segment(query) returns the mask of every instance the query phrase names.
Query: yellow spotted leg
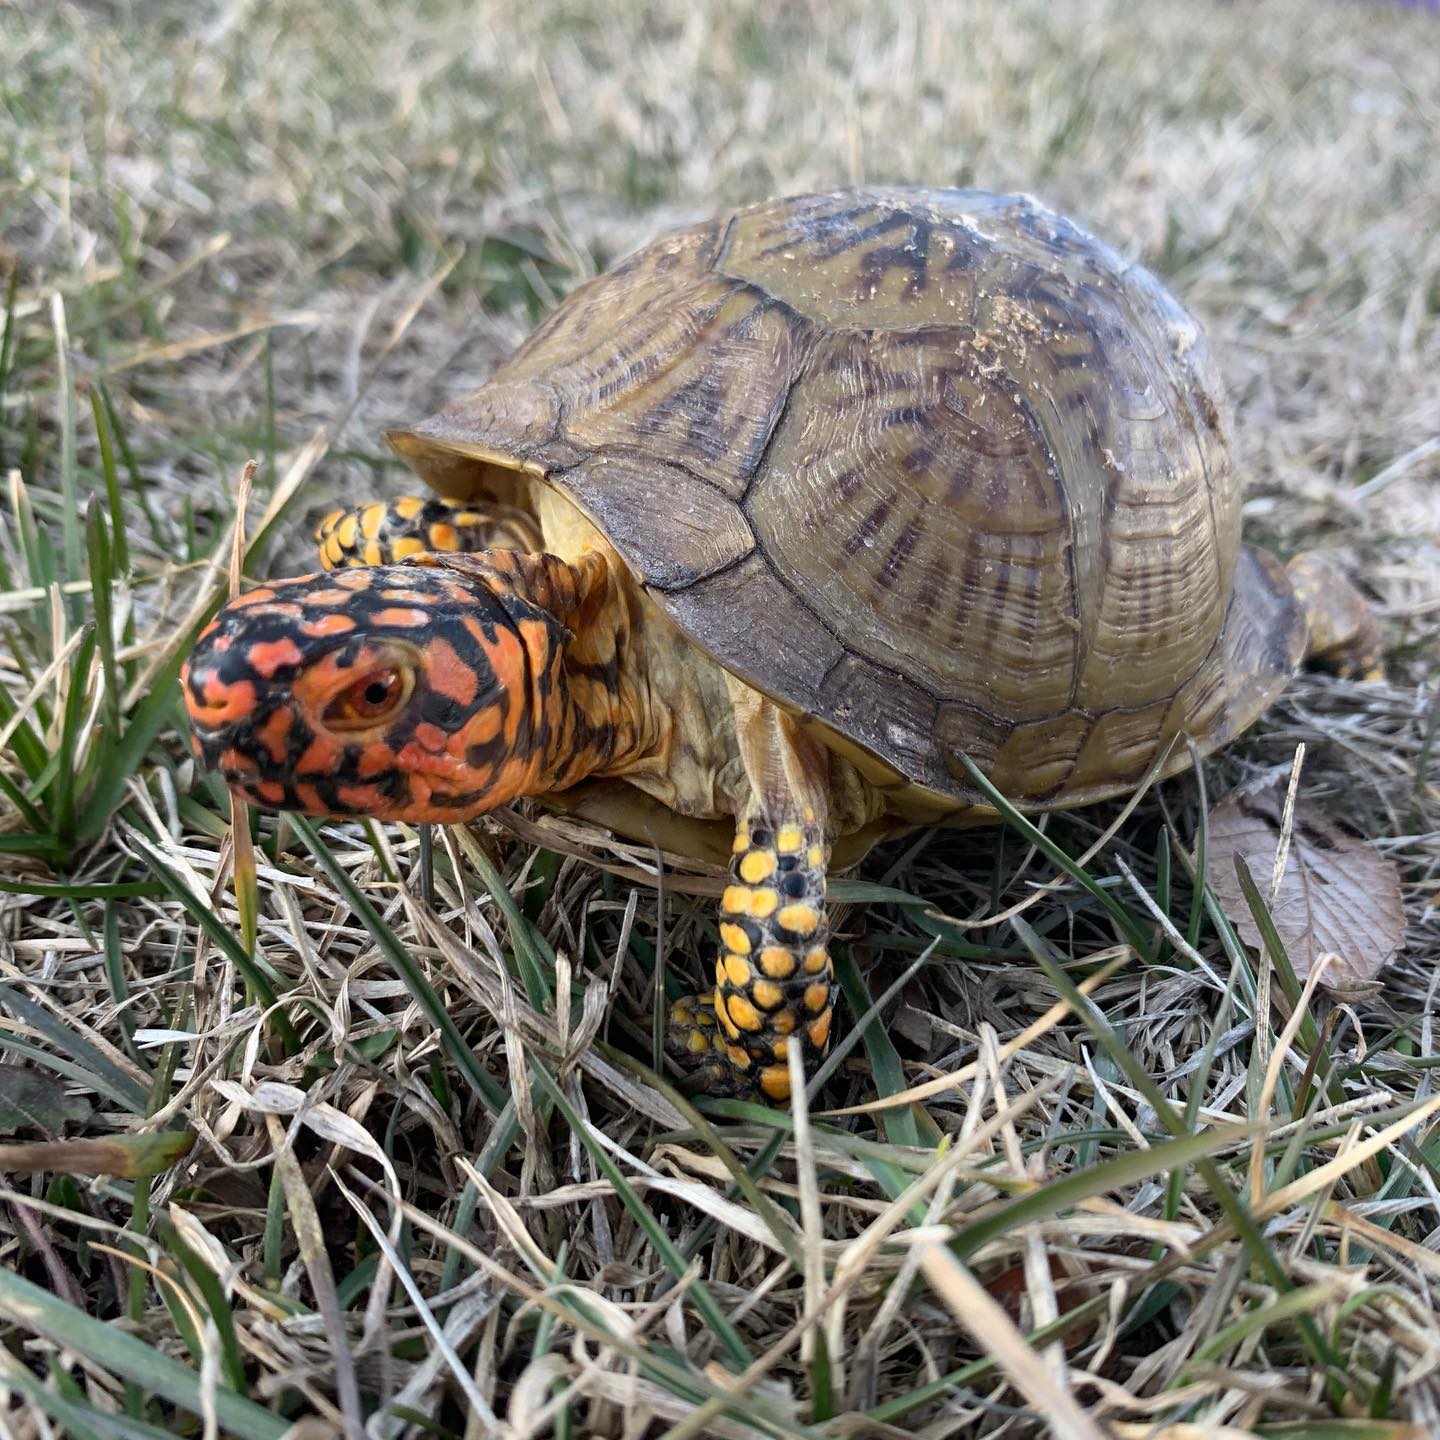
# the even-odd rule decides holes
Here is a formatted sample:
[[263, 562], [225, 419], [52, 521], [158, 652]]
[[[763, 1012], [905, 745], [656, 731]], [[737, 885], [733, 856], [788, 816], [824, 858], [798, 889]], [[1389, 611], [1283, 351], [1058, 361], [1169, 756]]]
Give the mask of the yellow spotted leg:
[[790, 1094], [789, 1051], [800, 1045], [807, 1076], [829, 1050], [837, 987], [828, 950], [826, 883], [829, 846], [825, 828], [829, 756], [788, 717], [735, 681], [731, 688], [740, 753], [754, 794], [737, 824], [728, 884], [721, 899], [714, 993], [678, 1001], [670, 1013], [669, 1051], [712, 1094], [786, 1100]]
[[520, 509], [490, 504], [480, 507], [437, 497], [404, 496], [393, 500], [362, 503], [329, 513], [314, 532], [323, 568], [333, 569], [398, 563], [421, 553], [474, 553], [487, 550], [541, 551], [543, 546], [533, 519]]

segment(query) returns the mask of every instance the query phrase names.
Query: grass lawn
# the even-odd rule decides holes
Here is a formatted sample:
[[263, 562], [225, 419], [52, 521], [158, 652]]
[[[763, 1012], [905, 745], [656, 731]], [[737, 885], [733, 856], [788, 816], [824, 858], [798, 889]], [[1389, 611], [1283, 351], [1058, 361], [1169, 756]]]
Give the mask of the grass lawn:
[[[1440, 15], [1388, 3], [981, 3], [562, 0], [243, 0], [0, 4], [0, 1144], [66, 1146], [0, 1153], [0, 1430], [19, 1436], [713, 1436], [1416, 1437], [1440, 1434], [1440, 1136], [1433, 1093], [1440, 913]], [[242, 534], [248, 577], [311, 569], [309, 527], [338, 501], [407, 484], [378, 435], [472, 388], [566, 291], [662, 229], [750, 199], [866, 179], [1029, 190], [1157, 271], [1204, 321], [1233, 397], [1249, 534], [1283, 553], [1322, 545], [1367, 580], [1386, 619], [1384, 682], [1305, 676], [1242, 742], [1138, 800], [999, 830], [941, 831], [891, 842], [831, 889], [849, 1047], [809, 1113], [683, 1099], [651, 1073], [662, 995], [690, 990], [713, 963], [715, 871], [668, 866], [658, 894], [650, 852], [527, 806], [436, 836], [434, 910], [421, 904], [414, 830], [257, 818], [252, 845], [189, 752], [176, 676], [192, 635], [227, 591], [242, 467], [258, 462]], [[1247, 950], [1194, 872], [1214, 799], [1305, 746], [1299, 791], [1399, 867], [1409, 943], [1371, 986], [1298, 999], [1286, 956]]]

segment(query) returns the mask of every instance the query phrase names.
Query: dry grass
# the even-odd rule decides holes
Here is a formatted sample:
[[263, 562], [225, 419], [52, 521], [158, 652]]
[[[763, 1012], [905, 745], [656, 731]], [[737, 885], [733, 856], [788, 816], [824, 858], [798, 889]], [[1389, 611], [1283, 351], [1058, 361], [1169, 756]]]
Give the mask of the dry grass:
[[[287, 1419], [342, 1433], [543, 1436], [966, 1434], [1392, 1436], [1440, 1432], [1440, 1155], [1431, 1090], [1440, 899], [1436, 644], [1440, 571], [1440, 19], [1378, 4], [798, 4], [420, 0], [8, 7], [0, 0], [0, 272], [19, 267], [0, 367], [0, 476], [8, 476], [1, 547], [0, 1042], [8, 1060], [66, 1081], [66, 1109], [6, 1123], [23, 1138], [83, 1137], [141, 1178], [15, 1177], [0, 1199], [1, 1424], [17, 1435], [278, 1434]], [[1286, 549], [1323, 542], [1364, 568], [1391, 617], [1388, 685], [1304, 679], [1254, 734], [1206, 769], [1209, 795], [1307, 745], [1304, 789], [1402, 866], [1411, 943], [1375, 992], [1343, 1005], [1317, 995], [1287, 1030], [1296, 993], [1202, 913], [1184, 866], [1204, 811], [1194, 778], [1161, 787], [1073, 880], [1003, 926], [957, 928], [1022, 898], [1054, 868], [1016, 832], [916, 836], [875, 855], [849, 889], [841, 961], [852, 1017], [899, 986], [804, 1116], [718, 1103], [697, 1116], [623, 1058], [650, 1055], [656, 964], [680, 987], [714, 946], [702, 876], [671, 875], [659, 906], [646, 857], [581, 827], [522, 816], [443, 837], [434, 915], [413, 899], [414, 834], [262, 824], [256, 893], [231, 891], [227, 808], [188, 759], [172, 680], [186, 631], [222, 591], [240, 463], [259, 459], [250, 572], [304, 563], [306, 521], [340, 494], [399, 485], [376, 434], [468, 387], [574, 282], [665, 225], [737, 201], [855, 178], [1029, 188], [1157, 268], [1205, 319], [1235, 396], [1252, 531]], [[1053, 818], [1045, 842], [1078, 856], [1114, 812]], [[1168, 942], [1123, 877], [1122, 860], [1197, 952]], [[194, 1133], [183, 1163], [133, 1138]], [[108, 396], [112, 461], [90, 408]]]

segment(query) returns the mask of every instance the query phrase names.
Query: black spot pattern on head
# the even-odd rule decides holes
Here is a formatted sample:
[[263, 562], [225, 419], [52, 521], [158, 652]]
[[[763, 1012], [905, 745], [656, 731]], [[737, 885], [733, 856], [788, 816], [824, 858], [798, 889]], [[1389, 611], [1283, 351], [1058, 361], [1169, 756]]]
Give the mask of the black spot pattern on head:
[[[340, 797], [342, 788], [364, 786], [385, 801], [404, 802], [411, 792], [410, 776], [397, 765], [361, 773], [362, 744], [346, 742], [326, 769], [300, 769], [316, 735], [295, 697], [294, 682], [314, 663], [329, 656], [338, 668], [354, 668], [376, 642], [403, 641], [419, 650], [422, 659], [410, 697], [384, 730], [384, 741], [395, 755], [414, 737], [417, 726], [428, 723], [447, 735], [463, 727], [484, 707], [512, 701], [500, 691], [484, 649], [464, 621], [477, 619], [490, 641], [514, 625], [492, 593], [440, 571], [408, 566], [312, 575], [270, 584], [273, 600], [228, 605], [196, 647], [183, 679], [200, 754], [210, 768], [220, 768], [223, 755], [254, 773], [227, 769], [226, 781], [239, 782], [251, 800], [267, 808], [313, 809], [301, 786], [332, 814], [365, 813]], [[476, 679], [473, 696], [466, 704], [430, 685], [423, 662], [426, 644], [442, 637]], [[207, 692], [244, 697], [248, 685], [254, 692], [242, 711], [217, 718], [207, 703]], [[292, 712], [281, 758], [273, 756], [264, 729], [283, 708]], [[255, 665], [256, 654], [273, 656], [288, 641], [300, 657], [264, 675]], [[478, 791], [446, 796], [432, 793], [430, 802], [460, 810], [478, 802]], [[306, 634], [337, 613], [354, 623], [354, 629], [337, 634]], [[403, 612], [424, 610], [423, 625], [400, 623]], [[278, 787], [284, 798], [265, 797], [256, 787], [265, 782]], [[386, 590], [402, 590], [417, 598], [401, 601], [387, 597]]]

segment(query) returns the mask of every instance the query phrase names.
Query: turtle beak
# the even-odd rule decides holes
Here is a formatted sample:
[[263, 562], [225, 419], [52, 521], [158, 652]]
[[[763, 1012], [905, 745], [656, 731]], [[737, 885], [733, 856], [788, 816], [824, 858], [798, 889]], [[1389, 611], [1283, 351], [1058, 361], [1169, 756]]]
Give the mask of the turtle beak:
[[218, 773], [227, 785], [242, 792], [253, 803], [263, 803], [250, 788], [259, 778], [257, 766], [236, 747], [242, 735], [252, 729], [268, 707], [252, 674], [227, 662], [226, 652], [209, 647], [204, 640], [181, 671], [181, 685], [192, 730], [191, 748], [205, 769]]

